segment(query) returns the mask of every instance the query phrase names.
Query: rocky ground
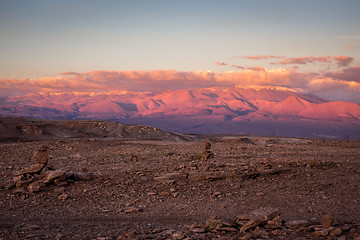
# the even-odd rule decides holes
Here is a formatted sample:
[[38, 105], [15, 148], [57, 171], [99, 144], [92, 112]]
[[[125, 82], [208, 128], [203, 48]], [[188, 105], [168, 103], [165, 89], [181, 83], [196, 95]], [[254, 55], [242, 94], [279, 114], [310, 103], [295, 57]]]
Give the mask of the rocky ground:
[[[203, 139], [188, 141], [135, 140], [127, 139], [74, 139], [39, 141], [0, 142], [0, 181], [2, 185], [0, 193], [0, 238], [5, 239], [340, 239], [360, 239], [360, 141], [330, 140], [316, 140], [268, 137], [213, 136], [208, 143]], [[35, 163], [34, 151], [38, 152], [39, 148], [49, 154], [48, 162]], [[76, 174], [96, 176], [92, 179], [75, 178]], [[28, 186], [37, 180], [39, 185], [32, 187]]]

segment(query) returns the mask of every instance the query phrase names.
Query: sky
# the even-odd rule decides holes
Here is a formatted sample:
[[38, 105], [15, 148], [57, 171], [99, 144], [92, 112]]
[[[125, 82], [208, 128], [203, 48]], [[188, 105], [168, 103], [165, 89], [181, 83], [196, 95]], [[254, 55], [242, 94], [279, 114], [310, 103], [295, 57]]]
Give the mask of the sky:
[[173, 1], [169, 0], [103, 0], [99, 1], [91, 0], [0, 0], [0, 96], [23, 94], [39, 91], [103, 91], [124, 89], [153, 91], [166, 88], [174, 89], [248, 84], [279, 85], [302, 89], [330, 100], [342, 100], [360, 103], [360, 1], [356, 0], [196, 0]]

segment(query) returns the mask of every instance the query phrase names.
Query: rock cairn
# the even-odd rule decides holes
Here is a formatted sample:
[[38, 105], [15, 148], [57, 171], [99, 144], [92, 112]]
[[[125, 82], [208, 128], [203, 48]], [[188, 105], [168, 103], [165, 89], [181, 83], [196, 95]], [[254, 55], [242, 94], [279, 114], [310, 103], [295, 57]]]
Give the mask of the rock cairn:
[[214, 157], [214, 153], [211, 150], [211, 144], [209, 139], [206, 139], [206, 140], [203, 153], [202, 154], [201, 160], [206, 160], [210, 159]]
[[81, 172], [81, 173], [72, 171], [68, 172], [61, 170], [57, 170], [52, 167], [48, 165], [49, 159], [49, 149], [47, 145], [42, 145], [35, 151], [33, 156], [36, 163], [26, 168], [13, 172], [14, 177], [12, 182], [6, 186], [7, 189], [16, 188], [18, 192], [38, 192], [44, 189], [45, 187], [53, 185], [56, 186], [65, 186], [70, 184], [76, 181], [86, 181], [95, 179], [98, 176], [95, 174], [90, 172], [86, 173]]
[[263, 207], [246, 214], [242, 214], [232, 221], [214, 215], [209, 218], [203, 226], [193, 225], [190, 227], [190, 231], [197, 233], [204, 233], [208, 232], [221, 233], [227, 233], [240, 234], [241, 238], [239, 239], [249, 239], [268, 238], [272, 239], [276, 236], [282, 236], [293, 231], [298, 232], [303, 232], [305, 236], [313, 238], [320, 238], [322, 239], [326, 237], [329, 239], [346, 239], [343, 233], [348, 232], [350, 226], [333, 226], [334, 218], [330, 212], [322, 217], [321, 224], [304, 220], [294, 220], [282, 221], [279, 210], [271, 207]]

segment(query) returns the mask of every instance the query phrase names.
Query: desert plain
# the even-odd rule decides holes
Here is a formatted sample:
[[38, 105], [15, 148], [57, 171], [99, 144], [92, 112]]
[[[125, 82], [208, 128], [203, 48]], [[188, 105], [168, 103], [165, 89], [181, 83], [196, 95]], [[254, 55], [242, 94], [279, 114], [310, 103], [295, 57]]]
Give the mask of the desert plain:
[[[360, 140], [336, 140], [230, 135], [175, 135], [151, 128], [135, 127], [121, 137], [108, 132], [84, 134], [84, 128], [80, 131], [77, 124], [62, 130], [68, 135], [52, 134], [45, 129], [57, 129], [52, 124], [35, 121], [31, 123], [12, 119], [20, 136], [3, 135], [0, 144], [0, 212], [0, 239], [340, 239], [360, 239]], [[34, 152], [45, 146], [49, 155], [48, 162], [45, 167], [68, 173], [91, 173], [94, 178], [62, 181], [43, 182], [39, 189], [30, 189], [28, 185], [16, 184], [14, 179], [21, 171], [35, 164]], [[3, 133], [9, 133], [12, 128], [7, 119], [2, 119]], [[30, 173], [24, 170], [22, 177], [40, 178], [41, 173]], [[101, 122], [101, 129], [114, 129], [112, 123]]]

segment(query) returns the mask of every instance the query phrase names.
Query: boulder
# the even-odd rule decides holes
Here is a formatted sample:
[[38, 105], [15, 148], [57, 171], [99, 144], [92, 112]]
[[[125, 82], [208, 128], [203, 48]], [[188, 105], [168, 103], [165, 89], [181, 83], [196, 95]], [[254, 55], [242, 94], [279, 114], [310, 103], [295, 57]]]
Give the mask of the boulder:
[[322, 224], [324, 228], [330, 228], [332, 225], [334, 221], [334, 218], [332, 214], [331, 213], [327, 213], [329, 214], [324, 215], [322, 219]]
[[37, 163], [32, 165], [27, 168], [17, 171], [16, 170], [13, 174], [16, 176], [24, 174], [35, 174], [40, 173], [43, 168], [44, 168], [44, 164], [41, 164]]
[[46, 172], [43, 178], [44, 179], [44, 183], [47, 184], [55, 181], [56, 180], [58, 181], [65, 180], [65, 172], [61, 170], [51, 170]]
[[49, 158], [48, 147], [44, 145], [41, 145], [34, 153], [34, 158], [36, 162], [36, 163], [40, 164], [44, 164], [44, 165], [48, 164]]
[[[260, 208], [253, 211], [247, 214], [239, 216], [236, 218], [236, 222], [240, 227], [240, 232], [245, 232], [258, 226], [267, 224], [268, 222], [272, 220], [280, 214], [278, 209], [269, 207], [263, 207], [265, 208]], [[280, 222], [281, 220], [278, 219]]]
[[207, 231], [214, 232], [221, 231], [230, 232], [234, 232], [238, 230], [235, 228], [235, 224], [224, 219], [218, 216], [214, 215], [207, 220], [205, 225], [204, 228]]
[[296, 228], [301, 227], [309, 226], [312, 224], [308, 221], [304, 220], [288, 220], [287, 222], [286, 220], [285, 226], [292, 228]]
[[278, 216], [274, 217], [271, 221], [270, 219], [265, 226], [265, 228], [271, 229], [275, 229], [283, 227], [282, 226], [282, 221], [280, 216]]

